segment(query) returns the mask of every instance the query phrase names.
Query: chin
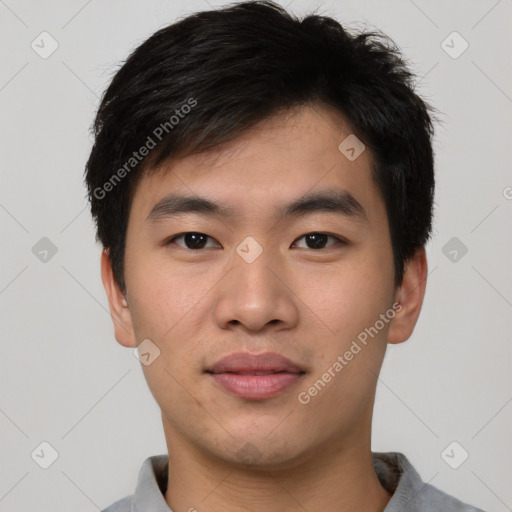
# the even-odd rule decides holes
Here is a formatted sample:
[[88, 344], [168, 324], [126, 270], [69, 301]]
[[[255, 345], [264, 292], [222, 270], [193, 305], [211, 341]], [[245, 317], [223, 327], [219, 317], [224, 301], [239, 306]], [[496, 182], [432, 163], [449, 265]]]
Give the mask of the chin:
[[[203, 446], [210, 451], [230, 465], [237, 466], [241, 469], [264, 471], [292, 469], [308, 458], [308, 452], [312, 452], [311, 447], [302, 446], [297, 434], [287, 431], [275, 432], [268, 435], [280, 422], [274, 422], [272, 427], [267, 426], [259, 431], [259, 435], [254, 433], [250, 434], [239, 429], [236, 434], [231, 431], [233, 437], [227, 435], [220, 445], [216, 443], [215, 447]], [[219, 447], [223, 448], [220, 453], [215, 453]]]
[[291, 469], [299, 465], [305, 458], [299, 447], [288, 447], [284, 450], [282, 446], [277, 450], [272, 447], [266, 447], [264, 441], [258, 444], [248, 441], [237, 452], [229, 454], [229, 464], [238, 466], [240, 469], [244, 469], [252, 471], [260, 471], [264, 472]]

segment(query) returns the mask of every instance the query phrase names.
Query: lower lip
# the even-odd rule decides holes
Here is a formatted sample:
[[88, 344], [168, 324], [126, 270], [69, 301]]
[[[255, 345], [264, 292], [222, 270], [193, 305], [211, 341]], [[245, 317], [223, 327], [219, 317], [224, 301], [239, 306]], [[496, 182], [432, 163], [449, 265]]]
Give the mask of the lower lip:
[[261, 400], [271, 398], [276, 396], [298, 381], [303, 374], [282, 372], [273, 374], [263, 375], [243, 375], [231, 373], [227, 373], [211, 374], [212, 378], [226, 390], [230, 393], [241, 398], [253, 400]]

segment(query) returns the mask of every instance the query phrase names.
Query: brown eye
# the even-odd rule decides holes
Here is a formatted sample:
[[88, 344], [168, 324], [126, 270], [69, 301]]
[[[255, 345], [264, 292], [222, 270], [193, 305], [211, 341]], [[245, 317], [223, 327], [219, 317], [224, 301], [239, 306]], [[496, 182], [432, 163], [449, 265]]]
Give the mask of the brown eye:
[[175, 244], [186, 249], [197, 250], [205, 248], [208, 241], [208, 239], [213, 240], [214, 239], [202, 233], [196, 232], [187, 232], [175, 236], [170, 239], [166, 242], [166, 246], [172, 243], [174, 244], [176, 240], [183, 239], [184, 245], [177, 243]]
[[[328, 246], [326, 245], [329, 238], [334, 240], [340, 243], [344, 243], [344, 241], [337, 237], [324, 233], [313, 232], [305, 235], [296, 240], [304, 239], [306, 243], [306, 247], [298, 247], [303, 248], [315, 249], [315, 250], [327, 248], [335, 244], [335, 243]], [[296, 242], [293, 243], [296, 245]]]

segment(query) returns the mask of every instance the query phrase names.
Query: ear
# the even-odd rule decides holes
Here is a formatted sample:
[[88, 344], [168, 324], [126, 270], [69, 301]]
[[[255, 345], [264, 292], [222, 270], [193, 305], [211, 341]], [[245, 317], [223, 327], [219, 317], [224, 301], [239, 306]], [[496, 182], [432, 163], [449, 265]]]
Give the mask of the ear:
[[425, 249], [422, 247], [417, 249], [412, 258], [407, 262], [402, 283], [397, 289], [395, 295], [395, 303], [399, 303], [402, 306], [396, 308], [395, 316], [390, 323], [390, 327], [388, 333], [388, 343], [397, 344], [406, 341], [411, 336], [419, 316], [423, 302], [426, 287], [427, 273], [428, 269]]
[[115, 337], [120, 344], [126, 347], [136, 347], [136, 338], [134, 334], [131, 315], [128, 304], [119, 287], [114, 277], [111, 261], [107, 250], [103, 249], [101, 256], [101, 277], [107, 295], [111, 317], [113, 321]]

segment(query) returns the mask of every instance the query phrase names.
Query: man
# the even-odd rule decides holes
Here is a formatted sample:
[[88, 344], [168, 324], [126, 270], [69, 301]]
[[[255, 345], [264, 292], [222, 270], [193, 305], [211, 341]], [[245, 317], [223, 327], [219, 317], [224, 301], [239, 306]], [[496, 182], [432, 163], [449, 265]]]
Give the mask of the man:
[[102, 252], [101, 271], [119, 344], [137, 349], [147, 383], [161, 410], [168, 454], [149, 457], [142, 466], [135, 494], [113, 503], [106, 511], [180, 512], [185, 511], [399, 511], [478, 510], [424, 483], [402, 453], [371, 453], [371, 424], [376, 385], [387, 343], [400, 343], [410, 338], [421, 310], [427, 278], [425, 247], [431, 232], [434, 185], [431, 108], [413, 92], [411, 75], [391, 41], [377, 33], [349, 34], [333, 19], [314, 15], [298, 20], [271, 2], [246, 2], [219, 10], [197, 13], [157, 32], [134, 51], [115, 76], [103, 98], [95, 121], [95, 142], [87, 166], [86, 179]]

